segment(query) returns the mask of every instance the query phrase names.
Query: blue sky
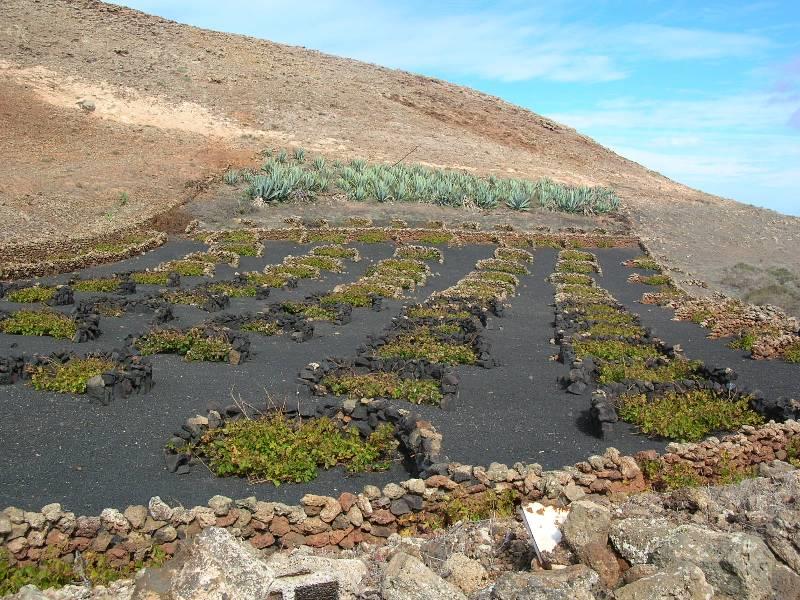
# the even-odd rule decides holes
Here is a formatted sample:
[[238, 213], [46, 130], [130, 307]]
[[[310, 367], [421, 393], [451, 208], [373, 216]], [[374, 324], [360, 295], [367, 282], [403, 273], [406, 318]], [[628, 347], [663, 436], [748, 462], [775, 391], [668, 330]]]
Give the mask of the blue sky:
[[800, 216], [800, 2], [677, 2], [597, 0], [593, 2], [427, 2], [238, 0], [126, 0], [119, 3], [174, 20], [216, 30], [240, 33], [439, 77], [496, 95], [573, 127], [627, 157], [694, 188]]

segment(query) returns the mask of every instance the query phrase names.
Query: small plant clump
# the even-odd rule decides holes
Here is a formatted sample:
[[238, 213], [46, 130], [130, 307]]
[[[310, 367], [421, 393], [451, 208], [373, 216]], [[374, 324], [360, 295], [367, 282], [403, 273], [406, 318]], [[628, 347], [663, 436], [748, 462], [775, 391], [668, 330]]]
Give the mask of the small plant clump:
[[398, 258], [410, 259], [427, 261], [429, 260], [433, 260], [443, 263], [443, 253], [439, 248], [414, 245], [407, 245], [405, 246], [400, 246], [395, 249], [394, 256]]
[[356, 241], [364, 243], [381, 243], [386, 242], [391, 240], [391, 236], [388, 232], [381, 230], [376, 230], [362, 233], [357, 236]]
[[574, 341], [573, 345], [577, 358], [583, 358], [589, 355], [605, 361], [614, 362], [620, 362], [626, 359], [630, 359], [645, 360], [659, 357], [660, 354], [656, 348], [652, 346], [632, 343], [614, 339], [602, 340], [583, 339]]
[[286, 482], [303, 483], [311, 481], [317, 477], [319, 469], [330, 469], [340, 465], [350, 472], [387, 470], [393, 460], [398, 444], [395, 438], [393, 425], [385, 424], [380, 426], [366, 439], [362, 439], [356, 427], [345, 430], [328, 417], [301, 421], [288, 419], [282, 412], [270, 416], [229, 422], [223, 427], [209, 431], [195, 448], [195, 452], [204, 458], [212, 472], [219, 476], [244, 476], [256, 481], [270, 481], [276, 486]]
[[637, 258], [629, 260], [624, 263], [628, 267], [659, 272], [661, 272], [662, 269], [658, 262], [647, 256], [642, 256]]
[[87, 383], [92, 377], [115, 370], [119, 367], [115, 362], [107, 359], [95, 357], [75, 358], [64, 363], [53, 362], [35, 368], [31, 374], [31, 383], [34, 388], [41, 391], [49, 391], [65, 393], [82, 394], [86, 392]]
[[599, 383], [604, 384], [629, 380], [637, 380], [653, 382], [664, 382], [679, 381], [699, 378], [698, 371], [703, 364], [699, 361], [692, 361], [680, 358], [668, 361], [664, 360], [657, 364], [651, 364], [644, 360], [638, 359], [630, 360], [618, 363], [604, 363], [599, 366]]
[[426, 359], [432, 362], [448, 364], [473, 364], [477, 361], [477, 357], [472, 347], [463, 343], [455, 343], [443, 341], [432, 332], [428, 327], [422, 326], [411, 332], [401, 334], [389, 341], [378, 349], [378, 355], [384, 358], [401, 358], [406, 360], [415, 359]]
[[317, 255], [308, 255], [310, 256], [290, 257], [285, 258], [283, 264], [286, 267], [307, 266], [315, 268], [320, 271], [326, 271], [339, 273], [344, 271], [344, 267], [341, 259], [327, 256]]
[[91, 279], [77, 280], [71, 283], [71, 287], [76, 291], [81, 292], [91, 292], [110, 293], [115, 291], [119, 288], [120, 280], [114, 277], [108, 278], [95, 278]]
[[355, 248], [346, 247], [340, 244], [331, 244], [329, 245], [317, 246], [310, 251], [311, 254], [315, 256], [327, 257], [341, 259], [348, 259], [354, 262], [358, 262], [360, 259], [359, 251]]
[[406, 315], [411, 318], [418, 319], [427, 318], [446, 319], [466, 319], [472, 315], [467, 311], [461, 310], [452, 310], [451, 307], [445, 304], [439, 304], [429, 306], [421, 305], [409, 307], [406, 311]]
[[203, 329], [198, 327], [184, 331], [164, 329], [151, 331], [135, 341], [135, 345], [142, 355], [163, 354], [171, 353], [184, 356], [188, 361], [209, 361], [222, 362], [227, 361], [232, 347], [224, 335], [206, 335]]
[[364, 307], [371, 306], [373, 296], [377, 296], [389, 298], [396, 298], [402, 296], [402, 288], [392, 284], [377, 280], [366, 279], [347, 285], [341, 288], [323, 296], [319, 300], [321, 305], [327, 305], [339, 303], [348, 304], [354, 307]]
[[800, 362], [800, 341], [791, 344], [784, 348], [783, 353], [783, 357], [787, 362], [796, 364]]
[[324, 378], [321, 383], [329, 389], [333, 394], [340, 395], [346, 394], [353, 398], [390, 398], [396, 400], [404, 400], [414, 404], [424, 404], [439, 405], [443, 397], [438, 382], [431, 379], [408, 379], [402, 378], [395, 373], [382, 372], [362, 375], [349, 374], [345, 375], [330, 375]]
[[559, 255], [560, 260], [573, 261], [586, 261], [595, 262], [595, 256], [589, 252], [581, 251], [573, 249], [565, 249]]
[[498, 247], [494, 253], [495, 258], [506, 260], [509, 260], [521, 262], [532, 263], [534, 259], [533, 254], [526, 250], [520, 248]]
[[165, 271], [143, 271], [131, 273], [130, 278], [133, 281], [137, 284], [146, 285], [165, 285], [168, 283], [169, 273]]
[[6, 300], [17, 303], [44, 303], [49, 301], [54, 298], [57, 290], [56, 286], [43, 286], [36, 285], [14, 290], [6, 294]]
[[296, 263], [297, 264], [291, 264], [273, 265], [269, 266], [264, 269], [264, 274], [284, 278], [286, 281], [290, 278], [303, 279], [315, 279], [320, 277], [320, 270], [312, 265]]
[[82, 560], [80, 565], [52, 556], [47, 549], [38, 564], [21, 566], [20, 564], [13, 564], [6, 550], [0, 550], [0, 596], [15, 594], [26, 585], [32, 585], [42, 590], [50, 588], [59, 588], [69, 585], [83, 585], [87, 583], [92, 586], [106, 586], [120, 578], [129, 578], [145, 567], [160, 567], [166, 562], [166, 555], [160, 547], [155, 546], [146, 559], [135, 561], [123, 566], [112, 565], [105, 555], [90, 551], [82, 553]]
[[268, 273], [263, 273], [251, 272], [246, 274], [247, 281], [254, 286], [263, 286], [273, 288], [280, 288], [285, 286], [290, 276], [284, 274], [272, 272]]
[[223, 294], [230, 297], [256, 297], [259, 287], [249, 282], [245, 284], [233, 282], [217, 282], [207, 286], [208, 291], [217, 294]]
[[49, 310], [35, 311], [21, 310], [10, 314], [7, 318], [0, 320], [0, 332], [13, 335], [40, 336], [47, 336], [62, 339], [72, 339], [77, 331], [77, 325], [72, 318], [60, 312]]
[[241, 326], [241, 330], [256, 333], [266, 336], [272, 336], [281, 333], [282, 329], [276, 322], [265, 319], [255, 319], [246, 322]]
[[453, 239], [453, 234], [449, 232], [443, 231], [441, 232], [429, 232], [421, 234], [417, 239], [420, 243], [427, 244], [435, 244], [433, 245], [445, 244], [449, 242]]
[[667, 275], [659, 274], [648, 276], [642, 276], [634, 273], [629, 279], [629, 281], [651, 286], [668, 286], [672, 284], [671, 278]]
[[344, 233], [329, 231], [321, 231], [310, 231], [305, 235], [304, 240], [306, 242], [317, 243], [344, 244], [347, 240], [347, 235]]
[[587, 274], [599, 271], [596, 263], [590, 261], [572, 260], [560, 260], [557, 266], [557, 270], [561, 273]]
[[695, 390], [680, 393], [670, 392], [650, 399], [644, 394], [622, 396], [619, 400], [618, 411], [622, 419], [635, 425], [645, 434], [686, 442], [698, 441], [712, 432], [735, 430], [745, 425], [760, 425], [763, 421], [763, 417], [751, 409], [747, 397], [735, 399], [720, 395], [708, 390]]
[[281, 305], [284, 310], [291, 314], [302, 314], [307, 320], [314, 321], [332, 321], [336, 319], [336, 311], [314, 304], [309, 304], [298, 302], [286, 302]]
[[[159, 265], [158, 269], [166, 273], [173, 272], [185, 277], [196, 276], [206, 276], [209, 272], [209, 263], [199, 260], [180, 259], [167, 262]], [[213, 272], [213, 263], [210, 270]]]
[[514, 260], [510, 260], [494, 258], [479, 260], [476, 264], [476, 269], [481, 270], [496, 271], [520, 275], [528, 275], [528, 269]]

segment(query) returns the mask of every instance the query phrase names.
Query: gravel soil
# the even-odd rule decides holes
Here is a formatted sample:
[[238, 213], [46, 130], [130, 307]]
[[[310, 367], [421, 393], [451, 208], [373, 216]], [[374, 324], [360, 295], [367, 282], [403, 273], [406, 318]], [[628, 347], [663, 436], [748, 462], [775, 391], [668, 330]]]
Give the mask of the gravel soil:
[[[190, 363], [171, 355], [152, 356], [155, 386], [150, 393], [100, 407], [81, 396], [37, 392], [23, 382], [0, 389], [0, 405], [6, 418], [0, 420], [0, 506], [13, 505], [32, 510], [55, 500], [76, 513], [95, 513], [105, 507], [144, 503], [153, 495], [187, 506], [203, 504], [214, 494], [295, 502], [306, 493], [332, 494], [360, 490], [367, 482], [378, 485], [408, 476], [399, 464], [387, 472], [350, 476], [337, 469], [322, 473], [313, 483], [298, 485], [251, 484], [240, 478], [217, 478], [199, 465], [181, 477], [165, 470], [161, 447], [186, 418], [205, 411], [208, 403], [229, 403], [232, 396], [259, 407], [267, 401], [290, 404], [308, 391], [294, 381], [298, 371], [308, 363], [330, 356], [351, 356], [368, 335], [378, 335], [401, 310], [401, 301], [388, 301], [380, 312], [354, 308], [352, 322], [342, 327], [318, 322], [313, 340], [297, 344], [282, 335], [268, 338], [251, 335], [252, 358], [238, 366], [216, 363]], [[467, 464], [538, 462], [548, 469], [571, 464], [612, 445], [627, 453], [647, 448], [661, 449], [665, 443], [639, 435], [626, 426], [618, 427], [613, 440], [598, 440], [584, 427], [590, 396], [573, 396], [562, 391], [556, 380], [568, 368], [552, 359], [553, 287], [545, 280], [555, 267], [556, 251], [542, 248], [503, 318], [490, 318], [485, 331], [499, 364], [496, 368], [458, 367], [462, 379], [458, 401], [448, 412], [432, 407], [412, 407], [442, 431], [444, 450], [451, 460]], [[799, 368], [783, 363], [755, 363], [726, 348], [723, 343], [707, 340], [699, 326], [671, 321], [669, 311], [635, 304], [642, 289], [625, 281], [630, 271], [619, 265], [632, 251], [598, 250], [604, 273], [598, 280], [667, 341], [684, 345], [688, 355], [716, 365], [730, 365], [742, 374], [742, 383], [779, 395], [797, 394]], [[67, 348], [80, 353], [121, 346], [126, 335], [146, 332], [150, 315], [128, 315], [119, 319], [101, 318], [102, 337], [84, 344], [0, 334], [0, 356], [12, 350], [46, 353]], [[459, 280], [479, 259], [491, 256], [493, 246], [444, 247], [445, 264], [431, 264], [435, 276], [404, 301], [419, 301]], [[274, 290], [267, 302], [302, 298], [309, 293], [328, 290], [339, 283], [357, 279], [373, 263], [392, 254], [393, 246], [356, 244], [364, 259], [358, 263], [346, 262], [346, 273], [326, 275], [319, 281], [302, 281], [296, 290]], [[192, 241], [173, 241], [145, 255], [115, 264], [89, 268], [81, 276], [95, 276], [149, 267], [204, 247]], [[304, 254], [311, 246], [267, 241], [264, 257], [243, 258], [238, 269], [218, 265], [215, 280], [230, 278], [236, 270], [258, 270], [291, 254]], [[204, 321], [214, 315], [180, 305], [174, 309], [181, 328]], [[256, 311], [266, 302], [252, 299], [233, 299], [228, 312]], [[188, 288], [204, 278], [186, 278], [181, 284]], [[140, 286], [137, 295], [155, 291], [156, 287]], [[64, 282], [68, 274], [41, 281]], [[21, 307], [0, 301], [1, 309]]]

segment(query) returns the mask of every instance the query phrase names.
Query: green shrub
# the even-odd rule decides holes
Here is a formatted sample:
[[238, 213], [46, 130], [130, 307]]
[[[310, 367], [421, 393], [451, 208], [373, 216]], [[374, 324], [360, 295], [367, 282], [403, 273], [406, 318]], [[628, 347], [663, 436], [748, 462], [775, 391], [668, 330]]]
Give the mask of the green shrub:
[[442, 397], [438, 381], [430, 379], [403, 379], [395, 373], [385, 373], [381, 372], [362, 375], [335, 375], [324, 377], [321, 383], [330, 389], [331, 393], [338, 395], [346, 394], [353, 398], [389, 398], [397, 400], [403, 400], [416, 404], [428, 404], [437, 405], [441, 403]]
[[412, 259], [401, 259], [394, 258], [382, 260], [375, 265], [369, 268], [366, 272], [367, 277], [377, 274], [385, 274], [394, 277], [400, 276], [409, 278], [418, 283], [424, 282], [427, 277], [428, 269], [426, 265], [421, 261]]
[[550, 276], [550, 280], [555, 283], [590, 286], [594, 284], [593, 278], [586, 274], [572, 273], [555, 273]]
[[586, 339], [584, 340], [575, 340], [572, 344], [578, 358], [583, 358], [590, 355], [605, 361], [615, 362], [619, 362], [627, 358], [644, 360], [650, 358], [655, 358], [661, 356], [654, 346], [635, 344], [618, 340], [596, 340]]
[[303, 279], [312, 279], [320, 277], [320, 272], [318, 268], [307, 264], [282, 264], [284, 265], [266, 267], [264, 274], [276, 276], [286, 279], [292, 278]]
[[508, 260], [493, 258], [479, 260], [476, 264], [476, 269], [482, 271], [486, 270], [503, 272], [520, 275], [527, 275], [528, 271], [526, 267], [513, 260]]
[[192, 260], [183, 259], [179, 260], [175, 260], [164, 263], [157, 268], [166, 273], [175, 272], [182, 276], [203, 276], [206, 274], [209, 263], [201, 260]]
[[63, 339], [71, 339], [75, 336], [77, 329], [75, 321], [68, 316], [59, 312], [47, 310], [37, 311], [20, 310], [10, 314], [6, 319], [0, 321], [0, 331], [7, 334], [33, 336], [48, 336]]
[[593, 337], [617, 337], [615, 336], [630, 338], [640, 337], [644, 335], [644, 329], [635, 324], [629, 323], [620, 324], [618, 323], [609, 323], [601, 322], [594, 324], [586, 330], [586, 333]]
[[606, 301], [609, 299], [609, 295], [607, 291], [596, 286], [592, 286], [575, 284], [560, 284], [558, 288], [559, 293], [574, 297], [576, 299], [582, 301], [587, 301], [591, 300], [596, 301]]
[[311, 419], [300, 422], [287, 419], [282, 413], [267, 417], [227, 423], [224, 427], [209, 431], [195, 450], [205, 458], [210, 469], [218, 476], [245, 476], [257, 481], [269, 481], [276, 485], [286, 482], [305, 483], [317, 478], [318, 468], [329, 469], [341, 464], [349, 472], [384, 470], [390, 466], [398, 444], [394, 436], [394, 428], [388, 424], [381, 425], [364, 441], [355, 427], [345, 431], [333, 421], [327, 418]]
[[417, 240], [421, 243], [432, 244], [436, 245], [440, 244], [444, 244], [450, 242], [453, 238], [453, 234], [448, 232], [428, 232], [420, 235]]
[[122, 566], [111, 565], [105, 555], [89, 551], [82, 553], [82, 569], [78, 570], [75, 563], [68, 563], [61, 559], [52, 557], [50, 551], [46, 550], [39, 564], [22, 566], [12, 564], [7, 551], [0, 549], [0, 595], [14, 594], [26, 585], [33, 585], [42, 590], [50, 588], [60, 588], [70, 584], [82, 585], [86, 579], [93, 586], [107, 586], [116, 579], [133, 577], [140, 569], [148, 566], [157, 567], [163, 565], [167, 557], [160, 547], [156, 546], [144, 560], [138, 560]]
[[252, 332], [267, 336], [274, 336], [282, 331], [281, 327], [275, 322], [264, 319], [254, 319], [243, 324], [240, 328], [244, 331]]
[[320, 299], [320, 305], [326, 305], [340, 303], [349, 304], [354, 307], [364, 307], [369, 306], [373, 303], [370, 294], [390, 298], [397, 297], [400, 293], [400, 288], [393, 285], [374, 280], [367, 280], [348, 285], [342, 290], [324, 295]]
[[165, 271], [144, 271], [142, 272], [135, 272], [130, 275], [131, 280], [138, 284], [145, 285], [166, 285], [168, 282], [168, 277], [169, 273]]
[[713, 432], [734, 430], [745, 425], [758, 425], [763, 423], [763, 418], [749, 407], [749, 398], [733, 399], [718, 395], [711, 391], [701, 390], [681, 393], [672, 392], [656, 397], [650, 402], [645, 395], [632, 395], [622, 396], [619, 401], [619, 414], [622, 419], [637, 426], [643, 433], [681, 441], [697, 441]]
[[656, 275], [639, 277], [636, 282], [646, 285], [654, 286], [658, 286], [671, 285], [671, 278], [667, 275], [660, 274]]
[[503, 271], [497, 271], [486, 270], [482, 271], [476, 271], [467, 275], [467, 278], [480, 280], [481, 281], [491, 281], [509, 284], [512, 288], [519, 285], [519, 279], [514, 274]]
[[564, 250], [559, 253], [559, 258], [566, 261], [587, 261], [594, 262], [596, 257], [593, 254], [586, 252], [570, 249], [572, 250]]
[[420, 327], [411, 332], [401, 334], [385, 344], [378, 349], [378, 355], [385, 358], [420, 359], [426, 359], [432, 362], [450, 364], [474, 364], [478, 359], [472, 347], [466, 344], [449, 343], [442, 341], [434, 335], [428, 327]]
[[342, 272], [344, 269], [341, 259], [326, 256], [310, 255], [311, 256], [291, 257], [287, 257], [284, 261], [284, 266], [308, 266], [313, 267], [321, 271], [338, 272]]
[[364, 243], [379, 243], [386, 242], [391, 240], [390, 234], [384, 231], [380, 230], [376, 230], [362, 233], [357, 236], [356, 241]]
[[637, 359], [620, 363], [604, 363], [599, 366], [599, 383], [606, 384], [633, 379], [654, 382], [667, 382], [698, 378], [698, 370], [703, 364], [699, 361], [690, 361], [685, 359], [677, 358], [664, 364], [648, 367], [645, 360]]
[[28, 287], [14, 290], [6, 294], [6, 300], [17, 303], [40, 303], [47, 302], [55, 296], [57, 288], [53, 286], [40, 286], [36, 285]]
[[94, 292], [109, 293], [114, 292], [119, 288], [120, 280], [114, 277], [108, 278], [97, 278], [72, 281], [71, 287], [76, 291], [83, 292]]
[[494, 253], [495, 257], [499, 259], [530, 263], [533, 262], [533, 255], [529, 252], [520, 248], [498, 247]]
[[186, 360], [193, 361], [197, 360], [222, 362], [227, 361], [232, 347], [223, 334], [206, 337], [202, 328], [193, 328], [186, 331], [170, 330], [154, 330], [136, 340], [135, 345], [142, 355], [148, 355], [164, 353], [172, 353], [185, 356]]
[[80, 394], [85, 393], [87, 381], [97, 375], [115, 370], [119, 367], [115, 362], [102, 358], [90, 357], [82, 359], [75, 358], [64, 363], [53, 362], [42, 366], [36, 367], [31, 376], [31, 384], [36, 390]]
[[343, 259], [347, 258], [356, 262], [359, 258], [358, 249], [345, 247], [341, 245], [336, 244], [332, 245], [318, 246], [310, 250], [310, 253], [315, 256], [319, 256]]
[[401, 246], [397, 248], [394, 253], [395, 257], [400, 258], [420, 260], [434, 260], [441, 261], [443, 258], [443, 254], [441, 250], [437, 248], [413, 245]]
[[515, 508], [519, 498], [519, 493], [514, 490], [505, 490], [498, 492], [491, 489], [477, 494], [468, 494], [450, 499], [444, 503], [445, 522], [447, 526], [452, 525], [459, 521], [483, 521], [491, 518], [500, 519], [512, 517], [515, 513]]
[[754, 345], [758, 339], [757, 335], [751, 331], [746, 332], [742, 332], [740, 336], [729, 342], [727, 346], [732, 349], [752, 351]]
[[132, 234], [122, 238], [121, 240], [117, 241], [97, 243], [91, 247], [90, 251], [103, 254], [117, 254], [127, 250], [133, 246], [139, 245], [150, 239], [150, 236], [146, 234]]
[[222, 249], [231, 252], [240, 256], [258, 256], [261, 249], [260, 244], [253, 242], [225, 242], [218, 245]]
[[599, 271], [598, 270], [596, 264], [588, 261], [570, 260], [559, 261], [556, 268], [558, 272], [565, 273], [587, 274]]
[[792, 343], [783, 350], [783, 357], [787, 362], [794, 363], [800, 363], [800, 341]]
[[661, 268], [659, 264], [652, 258], [646, 256], [642, 256], [631, 260], [626, 263], [629, 266], [645, 270], [657, 271], [660, 272]]

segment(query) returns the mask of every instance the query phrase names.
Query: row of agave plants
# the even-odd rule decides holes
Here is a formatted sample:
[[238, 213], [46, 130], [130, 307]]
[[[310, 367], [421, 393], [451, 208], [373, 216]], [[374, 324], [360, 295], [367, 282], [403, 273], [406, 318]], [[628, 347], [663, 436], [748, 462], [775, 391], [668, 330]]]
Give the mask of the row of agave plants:
[[285, 150], [269, 154], [259, 170], [228, 170], [222, 179], [229, 185], [245, 184], [244, 196], [247, 201], [256, 205], [308, 198], [325, 193], [340, 193], [355, 201], [402, 202], [411, 201], [454, 207], [476, 207], [482, 209], [492, 209], [502, 206], [521, 211], [537, 206], [554, 211], [589, 214], [611, 213], [619, 208], [619, 200], [613, 190], [604, 187], [574, 186], [563, 185], [546, 178], [536, 181], [524, 179], [490, 177], [484, 178], [462, 171], [432, 168], [417, 164], [372, 164], [358, 158], [345, 163], [338, 161], [329, 162], [319, 155], [307, 161], [305, 151], [298, 147], [291, 155]]

